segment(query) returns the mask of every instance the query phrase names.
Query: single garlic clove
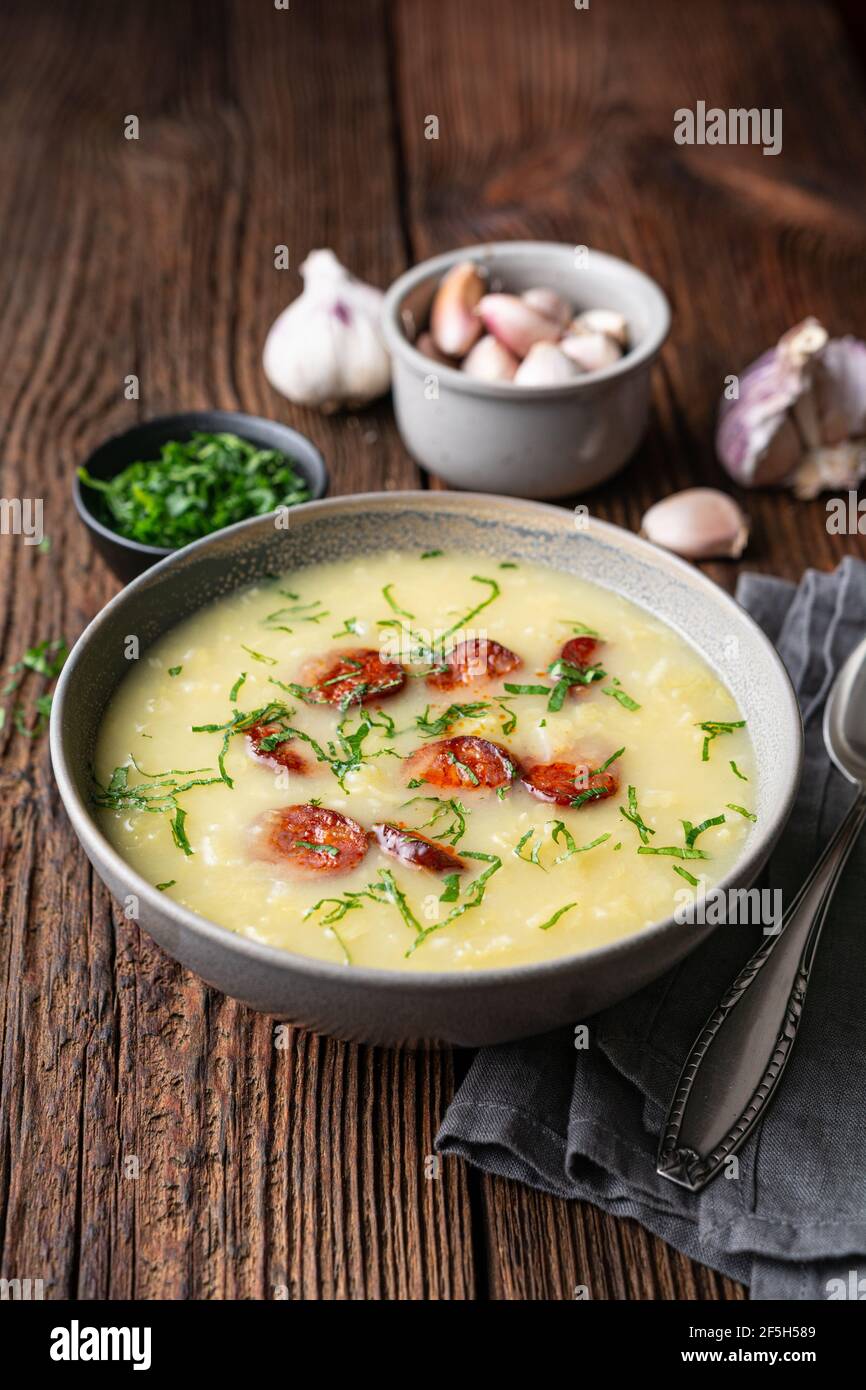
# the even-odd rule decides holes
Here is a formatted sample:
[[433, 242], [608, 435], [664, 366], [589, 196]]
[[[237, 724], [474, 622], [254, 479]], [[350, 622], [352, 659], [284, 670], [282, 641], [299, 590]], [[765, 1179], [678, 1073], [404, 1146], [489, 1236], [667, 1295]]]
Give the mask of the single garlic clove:
[[414, 343], [415, 348], [425, 356], [441, 364], [455, 366], [454, 361], [439, 350], [429, 332], [422, 332], [416, 339]]
[[430, 314], [430, 332], [437, 348], [448, 357], [461, 357], [467, 353], [482, 333], [482, 325], [474, 312], [485, 291], [485, 283], [476, 265], [468, 261], [454, 265], [443, 278], [435, 294]]
[[546, 387], [572, 383], [580, 377], [581, 373], [555, 343], [539, 341], [532, 345], [523, 361], [519, 365], [513, 379], [515, 385], [527, 387]]
[[621, 357], [621, 350], [615, 341], [601, 333], [587, 333], [564, 336], [560, 344], [561, 350], [584, 372], [594, 372], [615, 364]]
[[559, 324], [528, 304], [517, 295], [503, 294], [486, 294], [478, 305], [478, 313], [485, 328], [519, 358], [524, 359], [535, 342], [554, 342], [559, 338], [561, 331]]
[[629, 340], [628, 326], [625, 317], [619, 312], [606, 309], [592, 309], [581, 312], [572, 322], [570, 332], [577, 335], [601, 333], [616, 342], [623, 351], [627, 348]]
[[508, 348], [491, 335], [485, 335], [476, 343], [462, 363], [462, 370], [469, 376], [479, 380], [495, 382], [512, 380], [520, 364], [518, 360]]
[[572, 318], [573, 312], [572, 306], [555, 291], [547, 287], [535, 287], [524, 292], [521, 296], [522, 301], [557, 323], [562, 331], [567, 328]]
[[748, 540], [749, 522], [734, 499], [720, 490], [705, 488], [692, 488], [670, 495], [648, 509], [643, 518], [641, 532], [649, 540], [690, 560], [727, 557], [736, 558], [742, 553]]

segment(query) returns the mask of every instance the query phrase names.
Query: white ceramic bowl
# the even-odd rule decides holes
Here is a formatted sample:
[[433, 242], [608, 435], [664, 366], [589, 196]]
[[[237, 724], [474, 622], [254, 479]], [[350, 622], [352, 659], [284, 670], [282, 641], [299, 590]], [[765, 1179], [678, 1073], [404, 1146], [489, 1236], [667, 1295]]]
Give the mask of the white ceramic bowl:
[[[650, 392], [650, 368], [668, 333], [671, 312], [665, 295], [653, 280], [626, 261], [581, 247], [541, 242], [498, 242], [457, 249], [421, 263], [399, 278], [386, 292], [383, 327], [392, 360], [394, 409], [404, 444], [417, 461], [454, 487], [534, 498], [563, 498], [599, 484], [618, 471], [636, 449], [646, 429]], [[455, 368], [432, 361], [413, 346], [414, 334], [425, 327], [438, 281], [453, 265], [465, 259], [477, 262], [505, 289], [519, 293], [536, 285], [550, 286], [580, 310], [605, 307], [622, 312], [628, 324], [631, 347], [618, 363], [565, 385], [537, 388], [476, 381]]]

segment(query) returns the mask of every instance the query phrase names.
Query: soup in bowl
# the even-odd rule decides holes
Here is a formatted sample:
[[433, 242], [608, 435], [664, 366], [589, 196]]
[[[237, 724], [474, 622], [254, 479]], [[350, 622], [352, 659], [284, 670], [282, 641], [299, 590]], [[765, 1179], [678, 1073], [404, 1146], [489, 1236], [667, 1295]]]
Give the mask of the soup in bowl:
[[[122, 593], [84, 636], [60, 685], [53, 734], [60, 786], [85, 846], [115, 892], [134, 899], [142, 921], [173, 953], [228, 992], [326, 1031], [390, 1041], [428, 1037], [479, 1043], [551, 1027], [623, 996], [685, 954], [707, 929], [683, 918], [711, 887], [751, 881], [780, 828], [795, 788], [800, 754], [797, 707], [776, 654], [739, 607], [688, 566], [601, 522], [577, 530], [568, 512], [533, 504], [412, 494], [310, 504], [282, 535], [268, 522], [247, 523], [190, 548]], [[73, 698], [86, 713], [72, 724]]]

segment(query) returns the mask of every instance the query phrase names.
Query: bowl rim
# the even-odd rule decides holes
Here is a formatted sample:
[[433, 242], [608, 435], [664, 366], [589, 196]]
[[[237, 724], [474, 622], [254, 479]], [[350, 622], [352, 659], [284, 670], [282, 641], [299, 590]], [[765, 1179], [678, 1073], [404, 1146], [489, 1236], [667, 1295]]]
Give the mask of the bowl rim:
[[[367, 987], [397, 991], [478, 990], [495, 991], [518, 982], [542, 982], [560, 972], [604, 959], [616, 962], [680, 926], [672, 915], [613, 942], [534, 963], [460, 971], [402, 970], [331, 962], [247, 938], [172, 900], [144, 879], [108, 841], [74, 786], [65, 753], [63, 728], [71, 684], [84, 647], [94, 641], [113, 613], [135, 589], [153, 585], [163, 571], [194, 551], [267, 523], [268, 517], [246, 519], [174, 552], [129, 583], [100, 610], [77, 639], [61, 673], [52, 702], [49, 735], [53, 771], [67, 815], [86, 853], [90, 847], [96, 859], [156, 914], [166, 913], [174, 924], [216, 946], [275, 969], [363, 989]], [[688, 578], [719, 605], [750, 625], [780, 677], [787, 704], [778, 717], [788, 719], [796, 755], [790, 759], [786, 792], [774, 808], [771, 820], [753, 828], [742, 855], [713, 889], [723, 892], [738, 882], [753, 882], [784, 828], [796, 797], [803, 761], [804, 734], [799, 706], [789, 675], [773, 644], [747, 611], [695, 566], [613, 523], [589, 517], [589, 529], [611, 544], [635, 550], [638, 555]], [[407, 490], [349, 494], [298, 504], [297, 515], [387, 507], [413, 506], [474, 512], [480, 506], [513, 512], [515, 507], [537, 517], [554, 516], [561, 522], [565, 509], [549, 503], [483, 493]]]
[[461, 393], [482, 398], [526, 402], [567, 399], [594, 393], [596, 389], [628, 377], [654, 360], [667, 338], [671, 323], [670, 303], [660, 285], [644, 271], [632, 263], [609, 253], [587, 248], [587, 270], [633, 282], [646, 299], [653, 324], [643, 340], [616, 363], [563, 384], [545, 387], [517, 388], [512, 384], [480, 381], [445, 363], [438, 363], [421, 353], [406, 336], [401, 317], [403, 302], [409, 293], [426, 280], [439, 276], [461, 260], [471, 260], [485, 263], [501, 255], [515, 255], [529, 260], [551, 254], [574, 253], [576, 248], [568, 243], [516, 240], [478, 243], [442, 253], [417, 264], [399, 276], [386, 290], [382, 310], [382, 322], [387, 346], [392, 356], [400, 356], [416, 373], [441, 375], [449, 387]]
[[[73, 501], [79, 517], [85, 526], [103, 538], [134, 554], [164, 558], [172, 557], [186, 546], [166, 547], [137, 541], [123, 536], [100, 520], [90, 506], [78, 472], [78, 467], [86, 467], [96, 454], [115, 445], [144, 429], [154, 426], [175, 426], [180, 432], [195, 433], [195, 426], [190, 422], [208, 417], [218, 417], [227, 421], [237, 421], [248, 428], [263, 425], [275, 427], [301, 442], [314, 456], [313, 467], [319, 472], [319, 478], [311, 480], [315, 494], [311, 501], [321, 500], [327, 493], [329, 478], [324, 456], [316, 444], [305, 434], [291, 426], [265, 416], [252, 415], [248, 412], [227, 410], [220, 408], [205, 408], [153, 416], [139, 420], [126, 428], [101, 440], [73, 470]], [[244, 439], [243, 429], [235, 431]], [[257, 520], [261, 518], [253, 517], [245, 520]]]

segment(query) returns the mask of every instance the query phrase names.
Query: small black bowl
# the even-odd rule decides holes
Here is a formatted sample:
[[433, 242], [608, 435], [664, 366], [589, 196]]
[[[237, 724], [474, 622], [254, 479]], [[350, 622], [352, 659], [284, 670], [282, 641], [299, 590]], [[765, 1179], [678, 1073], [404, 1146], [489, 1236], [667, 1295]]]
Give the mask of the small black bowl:
[[[327, 493], [328, 475], [322, 455], [309, 439], [289, 427], [277, 422], [239, 412], [208, 410], [159, 417], [138, 424], [101, 444], [85, 461], [85, 468], [94, 477], [107, 481], [133, 462], [158, 457], [162, 445], [173, 440], [186, 440], [194, 433], [232, 433], [258, 447], [275, 449], [292, 459], [310, 489], [311, 500], [321, 499]], [[124, 538], [99, 519], [95, 510], [100, 495], [83, 485], [76, 470], [73, 482], [73, 498], [79, 516], [87, 528], [95, 546], [115, 575], [125, 583], [175, 551], [177, 547], [161, 547]]]

